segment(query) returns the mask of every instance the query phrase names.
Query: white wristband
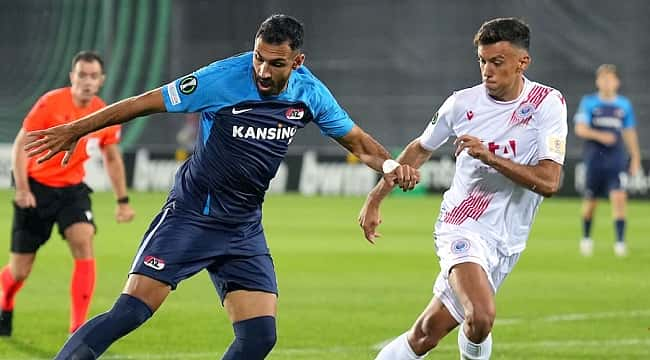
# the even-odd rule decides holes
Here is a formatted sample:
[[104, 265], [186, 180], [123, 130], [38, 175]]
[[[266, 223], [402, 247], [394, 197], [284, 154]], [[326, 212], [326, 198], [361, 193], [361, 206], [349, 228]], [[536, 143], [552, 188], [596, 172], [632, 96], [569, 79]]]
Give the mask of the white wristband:
[[384, 174], [387, 174], [392, 172], [401, 165], [396, 161], [392, 159], [386, 159], [382, 165], [382, 170]]

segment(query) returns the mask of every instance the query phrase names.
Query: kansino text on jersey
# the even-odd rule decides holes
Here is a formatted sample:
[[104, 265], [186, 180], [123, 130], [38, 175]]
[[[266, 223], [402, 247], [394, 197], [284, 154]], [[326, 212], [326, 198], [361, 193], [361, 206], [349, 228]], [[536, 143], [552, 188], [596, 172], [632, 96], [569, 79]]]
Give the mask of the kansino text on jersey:
[[290, 139], [295, 135], [297, 131], [297, 127], [287, 127], [283, 128], [279, 127], [275, 128], [259, 128], [243, 126], [233, 126], [232, 131], [232, 136], [236, 138], [240, 138], [262, 140], [279, 140]]

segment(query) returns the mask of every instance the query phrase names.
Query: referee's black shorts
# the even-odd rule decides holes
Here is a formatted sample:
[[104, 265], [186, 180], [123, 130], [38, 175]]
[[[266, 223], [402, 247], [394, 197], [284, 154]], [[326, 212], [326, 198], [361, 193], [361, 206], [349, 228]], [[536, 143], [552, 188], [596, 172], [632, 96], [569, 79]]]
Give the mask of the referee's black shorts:
[[29, 180], [30, 188], [36, 199], [36, 208], [19, 208], [14, 201], [14, 215], [12, 231], [11, 251], [15, 253], [34, 253], [49, 239], [54, 223], [58, 225], [59, 233], [64, 237], [64, 232], [67, 227], [73, 224], [82, 222], [89, 223], [95, 226], [91, 209], [91, 200], [89, 194], [93, 191], [84, 183], [63, 187], [51, 187], [38, 182], [31, 178]]

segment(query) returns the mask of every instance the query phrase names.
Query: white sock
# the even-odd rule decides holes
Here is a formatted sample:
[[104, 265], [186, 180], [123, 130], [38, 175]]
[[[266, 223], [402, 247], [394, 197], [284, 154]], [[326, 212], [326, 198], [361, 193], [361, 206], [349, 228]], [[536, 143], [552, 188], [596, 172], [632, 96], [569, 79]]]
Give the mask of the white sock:
[[407, 333], [404, 333], [389, 343], [388, 345], [384, 346], [375, 359], [376, 360], [414, 360], [421, 359], [424, 358], [416, 355], [408, 342], [407, 337]]
[[460, 352], [460, 360], [489, 360], [490, 358], [492, 347], [492, 339], [491, 332], [488, 336], [482, 343], [478, 344], [471, 342], [464, 333], [463, 326], [460, 325], [458, 333], [458, 344]]

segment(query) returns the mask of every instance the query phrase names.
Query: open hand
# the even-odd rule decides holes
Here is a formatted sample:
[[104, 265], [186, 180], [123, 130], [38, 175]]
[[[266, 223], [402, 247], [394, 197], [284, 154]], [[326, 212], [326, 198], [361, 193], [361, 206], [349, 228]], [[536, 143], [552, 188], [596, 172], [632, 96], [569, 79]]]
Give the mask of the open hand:
[[484, 163], [488, 164], [490, 158], [493, 154], [489, 150], [481, 141], [479, 138], [469, 135], [461, 135], [453, 142], [457, 147], [455, 153], [455, 157], [459, 156], [462, 151], [467, 150], [468, 155], [480, 160]]
[[365, 238], [371, 243], [374, 244], [375, 242], [375, 238], [381, 237], [381, 234], [375, 231], [382, 221], [378, 206], [372, 205], [366, 202], [360, 212], [358, 219], [359, 224], [363, 230]]
[[62, 151], [66, 152], [62, 162], [64, 166], [68, 163], [70, 156], [73, 152], [79, 138], [68, 124], [64, 124], [47, 129], [29, 132], [26, 134], [27, 142], [24, 148], [28, 153], [29, 158], [35, 156], [45, 153], [45, 155], [39, 158], [36, 162], [41, 163], [50, 159], [58, 153]]

